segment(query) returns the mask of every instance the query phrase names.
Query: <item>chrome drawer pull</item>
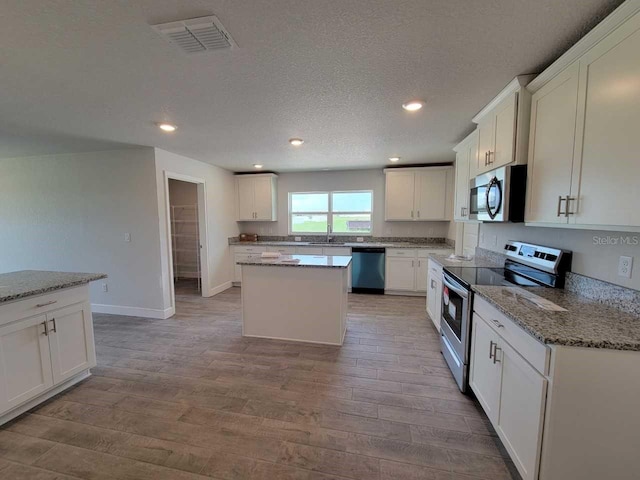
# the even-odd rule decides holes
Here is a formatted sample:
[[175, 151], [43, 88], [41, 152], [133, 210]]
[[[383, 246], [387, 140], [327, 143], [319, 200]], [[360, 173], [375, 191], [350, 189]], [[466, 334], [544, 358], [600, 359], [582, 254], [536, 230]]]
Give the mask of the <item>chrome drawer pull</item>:
[[55, 333], [57, 333], [57, 330], [56, 319], [54, 318], [52, 319], [53, 327], [51, 331]]
[[502, 350], [499, 346], [498, 348], [496, 343], [495, 346], [493, 357], [493, 362], [494, 364], [502, 362], [500, 361], [502, 360], [498, 360], [497, 357], [498, 350], [502, 351]]
[[48, 302], [40, 304], [36, 304], [36, 308], [40, 308], [43, 307], [57, 303], [57, 300], [53, 300]]
[[492, 341], [490, 341], [489, 358], [491, 359], [493, 358], [494, 350], [493, 350], [495, 345], [497, 348], [497, 344], [496, 344]]
[[[566, 200], [565, 199], [564, 197], [560, 196], [558, 197], [557, 212], [557, 217], [560, 217], [563, 212], [561, 210], [562, 201]], [[566, 215], [566, 210], [565, 212], [565, 217]]]
[[492, 319], [492, 322], [499, 328], [504, 328], [504, 325], [499, 322], [498, 320]]
[[46, 336], [48, 336], [49, 335], [48, 324], [45, 320], [42, 324], [44, 327], [44, 332], [41, 333]]

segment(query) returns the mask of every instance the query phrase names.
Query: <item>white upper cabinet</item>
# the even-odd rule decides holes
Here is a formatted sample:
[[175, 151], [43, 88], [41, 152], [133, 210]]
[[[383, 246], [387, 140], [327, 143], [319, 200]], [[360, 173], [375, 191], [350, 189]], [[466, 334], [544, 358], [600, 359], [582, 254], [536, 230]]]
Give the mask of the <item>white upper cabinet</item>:
[[579, 66], [576, 62], [535, 93], [532, 98], [531, 127], [528, 170], [527, 203], [525, 217], [526, 222], [568, 223], [568, 217], [561, 212], [565, 208], [566, 197], [570, 192], [574, 152]]
[[469, 220], [469, 183], [470, 179], [475, 177], [477, 165], [476, 163], [478, 146], [478, 129], [477, 129], [453, 149], [456, 151], [455, 176], [454, 220], [459, 221], [465, 221]]
[[479, 113], [473, 118], [473, 122], [478, 124], [478, 144], [474, 176], [508, 164], [526, 164], [526, 151], [529, 133], [530, 95], [524, 87], [533, 77], [532, 75], [522, 75], [517, 77]]
[[617, 25], [612, 32], [610, 22], [604, 22], [562, 57], [528, 87], [534, 93], [531, 120], [531, 136], [528, 173], [527, 207], [525, 220], [528, 224], [559, 225], [582, 228], [637, 231], [640, 227], [640, 190], [638, 186], [640, 179], [640, 137], [637, 132], [640, 121], [640, 95], [637, 87], [640, 83], [640, 13], [636, 12]]
[[237, 176], [238, 208], [238, 221], [277, 221], [277, 176], [274, 174], [258, 174], [256, 175], [243, 175]]
[[385, 221], [424, 221], [449, 220], [450, 214], [451, 181], [452, 167], [430, 167], [410, 169], [385, 169]]

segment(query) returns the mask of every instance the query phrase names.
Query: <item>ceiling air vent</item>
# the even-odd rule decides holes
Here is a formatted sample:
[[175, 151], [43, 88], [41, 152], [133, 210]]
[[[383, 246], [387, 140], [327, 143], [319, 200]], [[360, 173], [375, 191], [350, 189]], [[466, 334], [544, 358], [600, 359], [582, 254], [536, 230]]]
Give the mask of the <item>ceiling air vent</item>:
[[210, 51], [237, 47], [237, 45], [216, 16], [209, 16], [155, 25], [152, 27], [171, 43], [177, 46], [184, 52], [188, 54], [200, 53]]

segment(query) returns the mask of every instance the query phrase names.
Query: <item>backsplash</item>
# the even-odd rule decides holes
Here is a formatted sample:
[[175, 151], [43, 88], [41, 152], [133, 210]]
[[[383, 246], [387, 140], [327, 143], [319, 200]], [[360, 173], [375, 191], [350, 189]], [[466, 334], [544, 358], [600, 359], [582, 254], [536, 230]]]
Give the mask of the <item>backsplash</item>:
[[566, 277], [565, 290], [588, 298], [602, 304], [614, 307], [628, 313], [640, 316], [640, 292], [636, 290], [631, 289], [612, 284], [604, 281], [578, 274], [569, 272]]
[[[428, 243], [449, 245], [454, 249], [455, 243], [453, 240], [442, 237], [379, 237], [369, 236], [365, 237], [363, 242], [357, 242], [358, 236], [335, 236], [334, 234], [333, 239], [336, 243], [387, 243], [396, 242], [421, 244]], [[300, 238], [299, 242], [318, 242], [320, 238], [316, 235], [304, 236], [305, 235], [289, 236], [258, 235], [258, 241], [283, 242], [295, 242], [296, 238]], [[233, 237], [229, 238], [230, 242], [237, 242], [238, 237]]]

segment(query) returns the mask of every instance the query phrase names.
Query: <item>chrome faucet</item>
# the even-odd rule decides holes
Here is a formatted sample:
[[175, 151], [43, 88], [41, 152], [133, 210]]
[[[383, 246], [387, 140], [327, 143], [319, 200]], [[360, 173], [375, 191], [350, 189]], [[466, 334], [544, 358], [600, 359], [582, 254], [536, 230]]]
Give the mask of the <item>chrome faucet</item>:
[[326, 242], [329, 243], [332, 239], [333, 238], [329, 235], [332, 233], [332, 229], [331, 224], [328, 223], [327, 226]]

